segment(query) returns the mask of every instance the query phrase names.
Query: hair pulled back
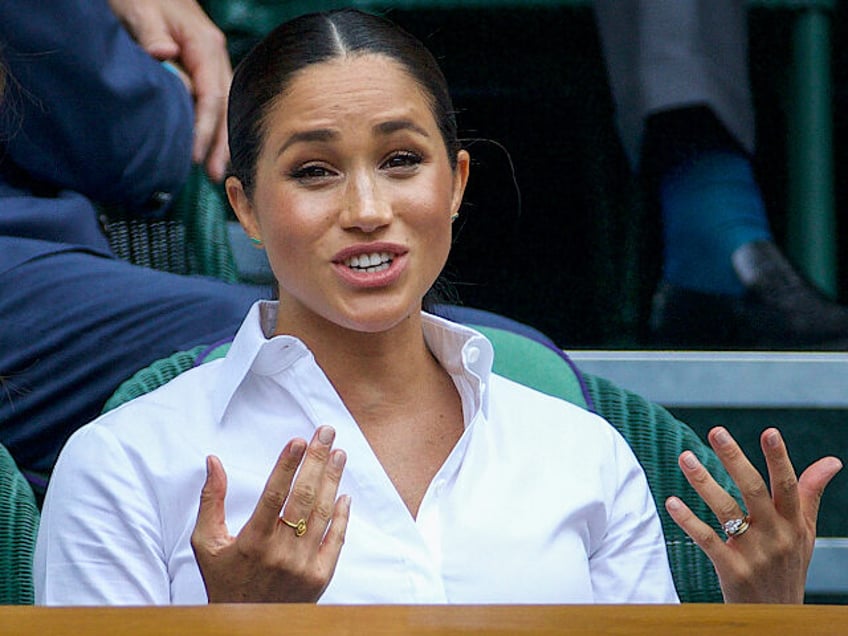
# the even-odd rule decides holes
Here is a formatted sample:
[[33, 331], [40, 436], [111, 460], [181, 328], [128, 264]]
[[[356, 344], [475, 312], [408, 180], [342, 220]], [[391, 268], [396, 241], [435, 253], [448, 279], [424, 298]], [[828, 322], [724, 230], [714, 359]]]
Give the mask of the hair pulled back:
[[420, 86], [428, 98], [434, 117], [444, 141], [451, 166], [455, 167], [459, 145], [455, 116], [446, 81], [437, 63], [427, 48], [417, 39], [387, 19], [353, 9], [307, 14], [281, 24], [267, 35], [241, 62], [236, 68], [229, 96], [228, 111], [228, 138], [231, 156], [231, 173], [240, 180], [246, 194], [252, 196], [257, 162], [263, 141], [265, 120], [276, 99], [287, 89], [295, 74], [308, 66], [348, 55], [381, 54], [399, 63]]

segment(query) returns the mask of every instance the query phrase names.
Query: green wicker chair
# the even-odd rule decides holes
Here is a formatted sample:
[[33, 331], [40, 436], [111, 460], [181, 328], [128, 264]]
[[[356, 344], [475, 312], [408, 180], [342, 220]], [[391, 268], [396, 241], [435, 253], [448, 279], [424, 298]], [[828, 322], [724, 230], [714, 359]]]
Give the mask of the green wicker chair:
[[178, 274], [211, 276], [228, 282], [238, 282], [242, 280], [237, 269], [227, 232], [227, 223], [232, 214], [221, 185], [211, 182], [201, 167], [195, 165], [187, 182], [163, 218], [140, 218], [126, 214], [120, 207], [101, 208], [101, 222], [110, 245], [117, 256], [135, 264]]
[[18, 605], [33, 604], [33, 589], [32, 562], [39, 519], [39, 512], [32, 489], [19, 471], [7, 449], [0, 444], [0, 605]]
[[[716, 478], [719, 483], [740, 500], [738, 490], [714, 454], [689, 427], [674, 418], [668, 411], [599, 377], [580, 373], [563, 354], [549, 346], [515, 333], [491, 327], [477, 327], [489, 337], [495, 348], [495, 372], [546, 393], [569, 401], [599, 413], [621, 432], [630, 444], [643, 467], [656, 502], [666, 539], [668, 555], [678, 595], [685, 602], [721, 602], [722, 598], [716, 574], [708, 558], [677, 526], [665, 511], [664, 500], [672, 494], [682, 497], [697, 515], [706, 520], [714, 519], [710, 510], [686, 481], [677, 465], [677, 459], [682, 450], [691, 449]], [[224, 355], [230, 344], [226, 343], [218, 346], [200, 347], [173, 355], [139, 371], [116, 391], [103, 410], [108, 410], [161, 385], [192, 366]]]

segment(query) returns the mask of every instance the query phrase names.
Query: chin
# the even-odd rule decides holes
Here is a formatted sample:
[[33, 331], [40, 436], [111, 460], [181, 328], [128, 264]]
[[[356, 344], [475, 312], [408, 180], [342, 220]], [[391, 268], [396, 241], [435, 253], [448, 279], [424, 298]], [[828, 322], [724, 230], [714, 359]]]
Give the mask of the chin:
[[341, 326], [356, 331], [364, 333], [380, 333], [389, 331], [408, 320], [413, 316], [417, 316], [421, 310], [421, 303], [414, 306], [396, 307], [383, 306], [378, 308], [373, 306], [360, 310], [351, 309], [345, 313], [343, 319], [334, 321]]

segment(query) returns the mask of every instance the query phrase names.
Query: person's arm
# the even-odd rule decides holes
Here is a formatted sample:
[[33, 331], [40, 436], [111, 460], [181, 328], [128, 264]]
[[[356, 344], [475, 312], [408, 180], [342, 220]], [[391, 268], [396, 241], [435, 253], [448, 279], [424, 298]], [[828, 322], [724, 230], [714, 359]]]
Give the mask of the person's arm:
[[797, 478], [782, 437], [776, 429], [770, 428], [762, 433], [761, 442], [769, 473], [770, 489], [725, 428], [716, 427], [707, 435], [711, 445], [742, 493], [747, 514], [732, 497], [719, 486], [690, 451], [681, 454], [679, 464], [688, 481], [709, 506], [722, 524], [738, 520], [737, 528], [728, 527], [730, 536], [721, 538], [705, 523], [692, 513], [683, 501], [676, 497], [667, 499], [666, 507], [671, 517], [711, 559], [719, 577], [725, 602], [803, 603], [806, 577], [814, 546], [819, 503], [825, 487], [842, 467], [842, 462], [834, 457], [824, 457], [810, 466]]
[[110, 6], [142, 47], [155, 59], [176, 61], [187, 72], [195, 99], [195, 128], [193, 158], [196, 163], [205, 163], [208, 174], [216, 181], [222, 180], [229, 160], [226, 124], [227, 101], [232, 72], [225, 36], [206, 15], [195, 0], [109, 0]]
[[162, 204], [183, 185], [191, 166], [193, 123], [191, 98], [182, 81], [135, 43], [104, 0], [79, 1], [59, 0], [29, 5], [25, 11], [14, 3], [0, 3], [0, 39], [9, 73], [4, 104], [0, 118], [0, 141], [5, 147], [5, 155], [35, 179], [56, 187], [75, 190], [99, 202], [122, 205], [133, 211], [146, 211]]
[[677, 603], [678, 599], [670, 570], [665, 542], [655, 503], [642, 469], [626, 442], [616, 433], [608, 467], [609, 479], [608, 510], [606, 531], [600, 543], [590, 556], [591, 574], [595, 603]]
[[36, 605], [161, 605], [170, 603], [170, 582], [163, 537], [163, 525], [150, 483], [139, 472], [137, 459], [132, 459], [107, 427], [91, 425], [77, 432], [66, 445], [54, 469], [43, 506], [33, 566]]

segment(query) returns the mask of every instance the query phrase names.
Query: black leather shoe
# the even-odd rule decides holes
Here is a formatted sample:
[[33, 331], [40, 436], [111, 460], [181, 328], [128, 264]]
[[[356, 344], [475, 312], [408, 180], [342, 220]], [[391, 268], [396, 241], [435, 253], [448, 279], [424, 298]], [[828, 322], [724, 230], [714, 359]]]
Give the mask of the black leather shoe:
[[762, 349], [803, 349], [848, 350], [848, 309], [827, 299], [800, 276], [771, 241], [759, 241], [742, 246], [733, 255], [733, 267], [747, 291], [742, 297], [696, 292], [663, 281], [654, 296], [650, 327], [655, 344], [671, 348]]

